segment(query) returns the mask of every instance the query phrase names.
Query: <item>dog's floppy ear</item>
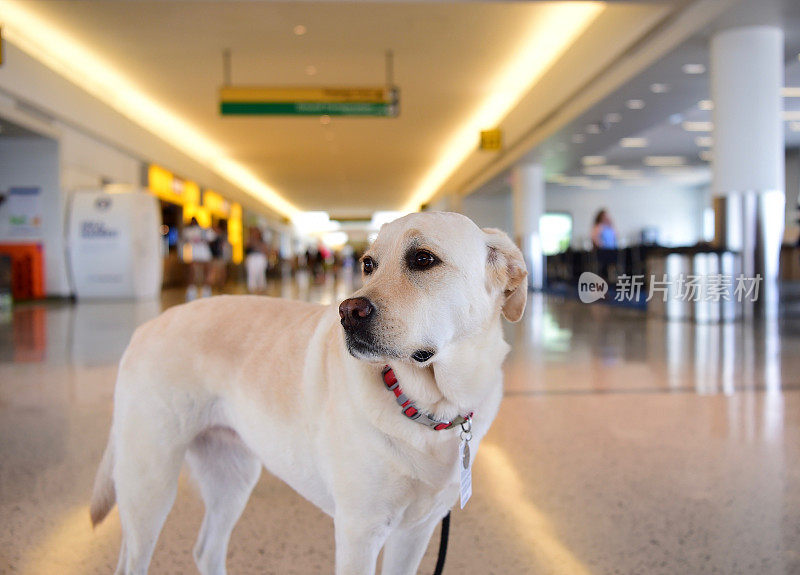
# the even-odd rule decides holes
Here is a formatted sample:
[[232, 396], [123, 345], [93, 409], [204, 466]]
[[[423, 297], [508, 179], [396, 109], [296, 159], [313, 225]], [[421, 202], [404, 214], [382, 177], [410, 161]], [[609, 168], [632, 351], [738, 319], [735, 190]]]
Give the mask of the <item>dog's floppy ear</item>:
[[523, 314], [527, 299], [527, 283], [526, 278], [528, 274], [523, 256], [520, 250], [504, 232], [493, 228], [484, 228], [483, 231], [486, 235], [488, 248], [487, 267], [487, 277], [489, 281], [502, 288], [505, 298], [502, 307], [502, 312], [505, 318], [512, 322], [519, 321]]

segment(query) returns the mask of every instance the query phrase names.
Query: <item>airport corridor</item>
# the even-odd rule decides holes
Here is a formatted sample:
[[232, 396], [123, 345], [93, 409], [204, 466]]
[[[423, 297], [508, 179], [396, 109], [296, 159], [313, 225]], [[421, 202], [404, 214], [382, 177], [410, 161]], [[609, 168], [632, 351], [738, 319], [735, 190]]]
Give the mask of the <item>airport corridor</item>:
[[[800, 572], [800, 323], [789, 319], [745, 329], [741, 324], [702, 325], [648, 318], [643, 313], [531, 294], [523, 322], [505, 327], [512, 350], [506, 362], [505, 396], [498, 416], [475, 461], [473, 498], [463, 511], [454, 509], [445, 573], [524, 574], [741, 574], [780, 575]], [[110, 574], [116, 564], [121, 531], [116, 511], [93, 532], [87, 511], [94, 475], [107, 439], [117, 361], [135, 327], [183, 299], [183, 291], [169, 290], [154, 302], [36, 303], [20, 305], [0, 323], [0, 435], [0, 573], [79, 575]], [[228, 557], [230, 574], [309, 575], [334, 571], [333, 521], [277, 479], [264, 472], [232, 537]], [[204, 509], [187, 473], [183, 472], [176, 501], [158, 543], [150, 573], [195, 573], [191, 554]], [[352, 282], [329, 279], [323, 284], [306, 281], [269, 282], [269, 294], [335, 304], [352, 290]], [[419, 573], [432, 573], [438, 544], [437, 528]]]

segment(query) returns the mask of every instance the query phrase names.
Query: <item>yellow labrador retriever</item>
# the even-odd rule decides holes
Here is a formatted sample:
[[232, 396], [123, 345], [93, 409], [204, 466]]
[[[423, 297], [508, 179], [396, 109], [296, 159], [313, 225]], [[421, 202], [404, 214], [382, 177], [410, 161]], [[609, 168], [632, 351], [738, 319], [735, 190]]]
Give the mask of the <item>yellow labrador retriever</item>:
[[526, 270], [520, 251], [502, 231], [479, 228], [466, 217], [452, 213], [412, 214], [385, 225], [363, 260], [364, 287], [336, 308], [257, 296], [222, 296], [175, 307], [137, 329], [120, 363], [111, 434], [97, 474], [91, 507], [91, 521], [97, 525], [117, 502], [124, 532], [117, 573], [145, 574], [159, 533], [174, 500], [179, 472], [185, 459], [198, 483], [207, 510], [193, 554], [203, 575], [224, 574], [228, 539], [259, 476], [262, 465], [335, 519], [336, 575], [374, 574], [379, 551], [384, 548], [383, 575], [415, 574], [434, 528], [458, 498], [464, 458], [459, 449], [470, 425], [473, 458], [498, 409], [502, 394], [501, 364], [509, 348], [502, 338], [500, 314], [512, 321], [520, 320], [527, 298]]

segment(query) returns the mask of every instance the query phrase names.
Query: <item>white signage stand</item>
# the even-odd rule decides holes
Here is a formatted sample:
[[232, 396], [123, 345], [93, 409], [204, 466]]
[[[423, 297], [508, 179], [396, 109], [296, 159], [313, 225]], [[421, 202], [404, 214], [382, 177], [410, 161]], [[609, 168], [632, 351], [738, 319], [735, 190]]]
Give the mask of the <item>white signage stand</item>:
[[148, 193], [136, 191], [132, 192], [110, 193], [99, 191], [80, 191], [73, 195], [69, 217], [68, 232], [68, 251], [72, 278], [76, 294], [79, 299], [103, 298], [122, 299], [151, 299], [160, 296], [163, 268], [160, 239], [161, 214], [157, 199]]

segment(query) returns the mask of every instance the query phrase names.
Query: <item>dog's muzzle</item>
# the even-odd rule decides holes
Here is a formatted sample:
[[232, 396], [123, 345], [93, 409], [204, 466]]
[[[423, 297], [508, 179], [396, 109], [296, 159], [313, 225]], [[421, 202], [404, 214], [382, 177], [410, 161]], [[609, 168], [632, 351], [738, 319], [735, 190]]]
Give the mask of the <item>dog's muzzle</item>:
[[365, 357], [381, 355], [381, 349], [376, 343], [372, 331], [376, 312], [372, 303], [367, 298], [350, 298], [343, 301], [339, 307], [339, 312], [341, 324], [344, 329], [346, 344], [349, 352], [356, 357]]

